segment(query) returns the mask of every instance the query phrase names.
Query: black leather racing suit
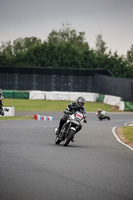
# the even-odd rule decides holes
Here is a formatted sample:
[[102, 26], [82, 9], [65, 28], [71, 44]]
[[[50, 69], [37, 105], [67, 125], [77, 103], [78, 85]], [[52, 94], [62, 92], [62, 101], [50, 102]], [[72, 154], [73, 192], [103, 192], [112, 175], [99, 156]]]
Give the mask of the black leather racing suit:
[[1, 95], [0, 96], [0, 115], [4, 115], [3, 106]]
[[[67, 108], [63, 111], [64, 113], [64, 115], [60, 120], [58, 129], [59, 133], [61, 129], [64, 124], [67, 120], [69, 116], [69, 114], [75, 113], [76, 111], [80, 111], [85, 117], [85, 122], [87, 122], [86, 113], [85, 108], [83, 107], [79, 107], [75, 102], [70, 104], [69, 104]], [[82, 126], [77, 130], [77, 132], [81, 130]]]

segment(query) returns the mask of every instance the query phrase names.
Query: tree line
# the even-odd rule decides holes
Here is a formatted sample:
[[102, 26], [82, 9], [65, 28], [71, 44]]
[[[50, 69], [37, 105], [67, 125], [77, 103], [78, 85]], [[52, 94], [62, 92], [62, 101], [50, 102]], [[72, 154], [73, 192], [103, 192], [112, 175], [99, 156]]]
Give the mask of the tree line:
[[6, 42], [2, 42], [0, 49], [0, 66], [4, 67], [8, 66], [9, 67], [42, 67], [46, 68], [75, 69], [107, 69], [111, 71], [114, 76], [118, 77], [129, 78], [133, 78], [133, 45], [131, 45], [131, 49], [127, 51], [126, 57], [117, 55], [117, 51], [113, 54], [110, 49], [107, 53], [108, 46], [107, 48], [106, 43], [103, 39], [102, 34], [97, 35], [96, 38], [95, 49], [91, 48], [85, 39], [85, 32], [78, 32], [70, 27], [69, 25], [65, 25], [63, 24], [60, 30], [52, 30], [48, 36], [47, 40], [42, 42], [40, 38], [32, 37], [18, 38], [11, 43], [11, 41]]

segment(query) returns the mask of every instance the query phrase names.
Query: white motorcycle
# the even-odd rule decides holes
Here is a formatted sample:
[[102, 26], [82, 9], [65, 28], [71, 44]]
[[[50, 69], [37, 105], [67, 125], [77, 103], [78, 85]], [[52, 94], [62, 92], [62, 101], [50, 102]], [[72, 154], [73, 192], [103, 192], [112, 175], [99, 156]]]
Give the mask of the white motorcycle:
[[[78, 111], [73, 114], [70, 114], [68, 119], [67, 120], [67, 121], [63, 126], [59, 134], [60, 135], [56, 135], [55, 144], [60, 144], [62, 141], [64, 146], [69, 146], [67, 145], [71, 142], [69, 141], [73, 141], [74, 136], [76, 133], [76, 132], [79, 128], [84, 121], [85, 123], [85, 118], [83, 114], [84, 113], [82, 113]], [[57, 129], [56, 127], [55, 132], [56, 134]]]

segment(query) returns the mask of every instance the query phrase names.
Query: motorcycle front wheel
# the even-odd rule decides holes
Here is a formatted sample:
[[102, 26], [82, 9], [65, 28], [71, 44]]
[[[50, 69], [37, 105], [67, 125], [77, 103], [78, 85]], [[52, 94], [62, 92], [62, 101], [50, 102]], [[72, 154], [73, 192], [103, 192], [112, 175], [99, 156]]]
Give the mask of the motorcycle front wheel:
[[68, 135], [65, 139], [64, 142], [64, 146], [68, 146], [68, 145], [73, 138], [74, 138], [75, 132], [74, 130], [70, 130]]
[[56, 135], [55, 144], [60, 144], [61, 142], [61, 141]]
[[99, 119], [101, 122], [103, 118], [100, 116]]
[[110, 118], [111, 117], [107, 116], [107, 119], [110, 120]]

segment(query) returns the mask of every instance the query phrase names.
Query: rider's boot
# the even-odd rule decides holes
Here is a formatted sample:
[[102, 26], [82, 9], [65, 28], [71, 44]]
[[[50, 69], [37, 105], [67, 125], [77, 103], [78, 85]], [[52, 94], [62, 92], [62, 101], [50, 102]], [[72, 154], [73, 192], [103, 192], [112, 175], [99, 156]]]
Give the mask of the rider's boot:
[[60, 131], [59, 127], [56, 132], [56, 135], [59, 135]]
[[71, 141], [74, 142], [74, 135], [73, 138], [72, 137]]

